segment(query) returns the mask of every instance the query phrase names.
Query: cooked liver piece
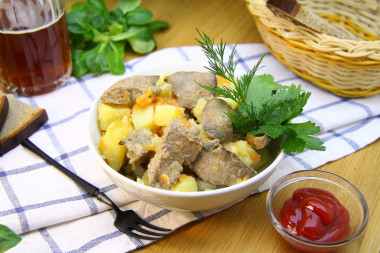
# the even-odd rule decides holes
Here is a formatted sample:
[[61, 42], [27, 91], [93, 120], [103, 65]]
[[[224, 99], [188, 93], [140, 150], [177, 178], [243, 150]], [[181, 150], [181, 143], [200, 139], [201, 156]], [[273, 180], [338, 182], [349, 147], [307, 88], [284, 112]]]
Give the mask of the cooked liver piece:
[[154, 93], [158, 93], [158, 87], [157, 89], [156, 84], [160, 77], [158, 76], [131, 76], [133, 77], [126, 78], [119, 81], [114, 84], [104, 92], [101, 96], [101, 101], [108, 104], [125, 105], [129, 105], [135, 102], [138, 97], [141, 96], [143, 91], [148, 90], [151, 86]]
[[222, 146], [220, 146], [215, 149], [202, 149], [196, 160], [193, 162], [192, 167], [193, 171], [203, 180], [212, 184], [219, 186], [230, 186], [235, 184], [241, 182], [241, 180], [250, 178], [257, 174], [255, 171], [244, 164], [239, 158], [229, 151]]
[[144, 147], [151, 145], [152, 144], [152, 140], [153, 138], [152, 133], [149, 129], [145, 128], [143, 128], [132, 132], [118, 144], [127, 146], [127, 151], [126, 155], [129, 159], [129, 163], [143, 163], [146, 158], [149, 152], [150, 151]]
[[248, 134], [247, 137], [247, 143], [251, 145], [253, 149], [257, 150], [258, 149], [262, 149], [266, 147], [269, 143], [271, 140], [271, 139], [268, 133], [264, 134], [266, 135], [258, 136], [253, 135], [255, 134]]
[[166, 189], [170, 189], [177, 180], [183, 169], [182, 164], [186, 165], [195, 160], [202, 147], [202, 141], [199, 129], [192, 125], [188, 127], [179, 119], [173, 119], [166, 128], [163, 134], [162, 141], [158, 147], [157, 147], [155, 156], [153, 157], [148, 165], [147, 174], [150, 186]]
[[177, 97], [179, 105], [183, 107], [193, 109], [197, 103], [198, 99], [203, 98], [209, 100], [214, 97], [213, 93], [202, 88], [197, 84], [199, 83], [206, 86], [215, 87], [217, 83], [216, 77], [213, 73], [193, 72], [180, 71], [169, 75], [165, 81], [173, 85], [173, 92]]
[[231, 108], [228, 103], [220, 99], [214, 98], [207, 103], [202, 111], [201, 116], [201, 121], [207, 134], [215, 139], [219, 139], [222, 142], [227, 142], [232, 141], [233, 137], [233, 127], [231, 122], [228, 118], [226, 114]]

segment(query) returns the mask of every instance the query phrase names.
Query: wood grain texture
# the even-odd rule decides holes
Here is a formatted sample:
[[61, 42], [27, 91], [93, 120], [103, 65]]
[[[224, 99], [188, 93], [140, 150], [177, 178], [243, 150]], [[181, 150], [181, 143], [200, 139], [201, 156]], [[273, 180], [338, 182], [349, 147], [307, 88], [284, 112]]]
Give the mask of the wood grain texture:
[[[213, 252], [299, 252], [287, 244], [277, 233], [270, 223], [265, 204], [267, 192], [265, 192], [248, 198], [224, 211], [202, 220], [188, 224], [161, 240], [134, 252], [142, 253]], [[227, 43], [263, 43], [253, 19], [246, 8], [244, 0], [143, 0], [142, 6], [151, 10], [154, 14], [154, 19], [170, 22], [170, 28], [155, 35], [157, 43], [157, 49], [180, 46], [197, 45], [195, 38], [197, 35], [196, 28], [205, 32], [217, 42], [222, 38]], [[338, 252], [343, 253], [365, 252], [380, 253], [380, 139], [359, 151], [317, 169], [333, 172], [352, 182], [364, 195], [368, 203], [370, 212], [369, 222], [363, 237]], [[116, 7], [116, 0], [105, 0], [109, 8]], [[126, 56], [126, 60], [140, 56], [130, 53]], [[72, 3], [79, 0], [67, 0], [68, 11]]]

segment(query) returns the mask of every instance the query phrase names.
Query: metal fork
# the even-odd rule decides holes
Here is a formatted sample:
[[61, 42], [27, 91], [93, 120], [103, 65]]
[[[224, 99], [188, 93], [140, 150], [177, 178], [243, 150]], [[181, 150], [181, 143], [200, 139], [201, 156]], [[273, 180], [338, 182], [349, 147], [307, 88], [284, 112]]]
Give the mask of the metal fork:
[[[96, 197], [97, 199], [110, 206], [115, 210], [116, 214], [116, 218], [114, 222], [114, 226], [124, 233], [132, 237], [140, 239], [151, 240], [156, 240], [161, 238], [169, 233], [172, 229], [169, 229], [158, 227], [147, 222], [143, 219], [138, 216], [138, 214], [131, 210], [122, 211], [106, 194], [100, 191], [100, 189], [89, 183], [69, 170], [53, 159], [36, 146], [29, 139], [24, 139], [21, 143], [22, 146], [28, 149], [50, 164], [57, 168], [81, 187], [85, 191], [92, 197]], [[142, 227], [144, 226], [150, 229], [149, 230]], [[163, 231], [161, 232], [157, 232], [153, 230]]]

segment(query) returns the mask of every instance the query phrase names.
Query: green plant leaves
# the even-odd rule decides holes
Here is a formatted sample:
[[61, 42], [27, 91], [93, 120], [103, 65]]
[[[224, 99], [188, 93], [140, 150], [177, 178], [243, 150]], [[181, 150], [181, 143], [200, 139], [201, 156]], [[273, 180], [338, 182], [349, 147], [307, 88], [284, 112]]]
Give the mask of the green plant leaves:
[[135, 9], [141, 4], [141, 0], [118, 0], [118, 4], [120, 9], [121, 9], [123, 13], [126, 13], [131, 11]]
[[132, 38], [128, 40], [133, 50], [134, 51], [140, 54], [144, 54], [149, 52], [153, 50], [155, 46], [155, 41], [152, 39], [147, 41], [136, 39], [138, 38]]
[[166, 22], [162, 21], [153, 21], [148, 24], [150, 29], [151, 29], [152, 33], [153, 33], [159, 30], [167, 28], [170, 25]]
[[73, 34], [83, 34], [91, 30], [89, 21], [88, 16], [85, 12], [79, 11], [74, 11], [67, 14], [67, 20], [69, 32]]
[[125, 67], [123, 59], [123, 53], [125, 49], [125, 44], [123, 43], [114, 42], [110, 42], [108, 49], [107, 47], [108, 54], [107, 52], [107, 57], [108, 63], [110, 67], [109, 67], [111, 74], [118, 75], [122, 75], [125, 71]]
[[234, 59], [236, 44], [229, 56], [226, 64], [224, 60], [224, 52], [226, 44], [221, 41], [220, 45], [214, 46], [214, 41], [205, 34], [198, 32], [202, 39], [197, 40], [208, 58], [210, 67], [208, 69], [213, 73], [227, 79], [233, 83], [233, 88], [225, 87], [215, 87], [201, 86], [219, 96], [232, 99], [239, 104], [235, 110], [231, 110], [227, 115], [233, 126], [235, 133], [243, 137], [247, 136], [247, 134], [261, 135], [268, 134], [272, 138], [277, 138], [283, 136], [281, 147], [287, 155], [294, 152], [303, 152], [306, 148], [314, 150], [326, 150], [321, 139], [310, 136], [320, 132], [320, 128], [310, 121], [303, 123], [294, 124], [290, 121], [301, 114], [311, 93], [302, 91], [301, 85], [297, 85], [284, 86], [275, 82], [273, 76], [269, 74], [255, 75], [262, 61], [263, 56], [258, 62], [248, 73], [239, 77], [235, 77], [235, 70], [237, 62]]
[[72, 55], [74, 74], [77, 78], [88, 73], [99, 74], [106, 71], [116, 75], [124, 74], [125, 70], [123, 59], [125, 54], [126, 45], [129, 44], [132, 51], [141, 54], [145, 54], [154, 50], [156, 43], [153, 36], [154, 33], [169, 26], [167, 22], [161, 21], [152, 21], [153, 14], [150, 10], [143, 8], [138, 8], [142, 0], [118, 0], [118, 7], [108, 12], [104, 0], [86, 0], [86, 3], [77, 3], [72, 5], [72, 11], [67, 14], [67, 19]]
[[18, 236], [11, 230], [7, 227], [3, 225], [0, 225], [0, 252], [4, 252], [9, 249], [17, 245], [21, 240], [22, 239]]
[[137, 8], [127, 14], [127, 20], [128, 24], [133, 25], [143, 25], [148, 24], [151, 20], [153, 16], [153, 13], [147, 9], [141, 8]]
[[92, 12], [98, 14], [103, 17], [106, 18], [107, 18], [108, 14], [108, 11], [104, 1], [102, 0], [86, 0], [87, 8]]

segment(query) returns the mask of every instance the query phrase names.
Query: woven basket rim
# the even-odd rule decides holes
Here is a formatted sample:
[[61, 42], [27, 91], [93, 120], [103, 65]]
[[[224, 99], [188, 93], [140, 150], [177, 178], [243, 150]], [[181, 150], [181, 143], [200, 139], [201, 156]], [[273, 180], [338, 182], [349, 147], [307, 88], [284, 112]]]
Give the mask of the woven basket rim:
[[[299, 76], [322, 88], [342, 97], [367, 97], [380, 93], [380, 52], [380, 42], [377, 30], [377, 22], [373, 23], [378, 17], [376, 12], [380, 12], [380, 8], [375, 11], [369, 10], [365, 13], [367, 7], [363, 5], [365, 16], [354, 16], [362, 10], [361, 6], [354, 10], [350, 6], [356, 2], [345, 2], [341, 5], [343, 0], [337, 0], [333, 2], [326, 2], [327, 0], [317, 0], [310, 2], [311, 6], [318, 5], [315, 9], [321, 8], [322, 11], [329, 4], [339, 4], [341, 9], [327, 9], [326, 13], [318, 13], [326, 18], [333, 24], [339, 23], [347, 30], [352, 31], [354, 35], [362, 38], [366, 38], [370, 40], [356, 40], [342, 39], [320, 33], [312, 29], [275, 14], [266, 5], [266, 0], [245, 0], [248, 8], [256, 22], [257, 28], [268, 48], [275, 57], [287, 67]], [[358, 23], [347, 22], [347, 17], [352, 17]]]
[[[372, 64], [379, 65], [380, 57], [380, 40], [351, 40], [338, 38], [312, 30], [311, 28], [297, 24], [286, 19], [275, 15], [270, 9], [266, 7], [264, 0], [245, 0], [248, 6], [248, 8], [256, 20], [259, 19], [262, 24], [268, 29], [276, 30], [275, 31], [290, 43], [301, 43], [306, 47], [321, 53], [328, 53], [332, 58], [332, 55], [342, 57], [342, 60], [353, 59], [355, 60], [360, 59], [369, 61]], [[290, 29], [288, 30], [281, 29], [271, 24], [273, 20], [279, 20], [280, 18], [284, 25]]]

